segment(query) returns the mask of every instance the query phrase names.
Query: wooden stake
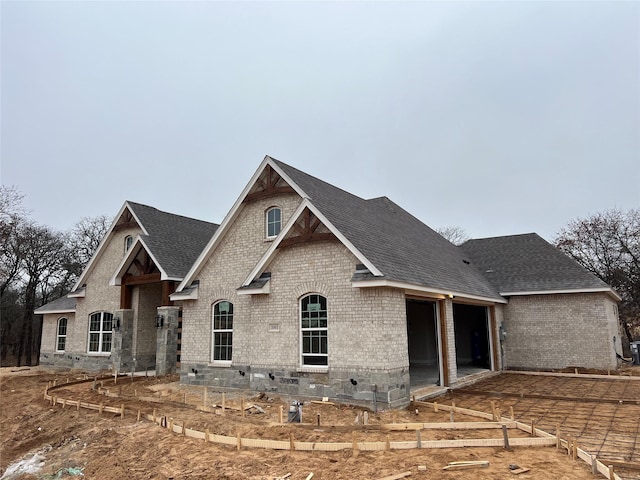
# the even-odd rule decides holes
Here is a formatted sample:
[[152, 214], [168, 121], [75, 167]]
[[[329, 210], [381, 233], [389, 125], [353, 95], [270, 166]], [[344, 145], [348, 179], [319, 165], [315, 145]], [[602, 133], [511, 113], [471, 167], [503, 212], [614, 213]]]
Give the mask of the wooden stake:
[[509, 442], [508, 433], [506, 425], [502, 425], [502, 429], [504, 442], [504, 446], [505, 450], [509, 450], [510, 448]]
[[186, 430], [186, 421], [183, 421], [182, 424], [182, 428], [181, 433], [184, 437]]
[[386, 446], [385, 444], [386, 450], [390, 450], [391, 449], [390, 444], [390, 440], [389, 435], [386, 435]]
[[365, 411], [363, 414], [363, 423], [364, 425], [368, 425], [369, 421], [369, 416], [368, 411]]
[[352, 446], [354, 454], [357, 452], [358, 452], [358, 446], [357, 442], [356, 433], [354, 430], [352, 433]]
[[454, 413], [452, 409], [450, 412], [450, 422], [453, 423], [454, 421]]
[[560, 449], [561, 447], [560, 428], [560, 424], [557, 424], [556, 429], [556, 445], [557, 449]]
[[611, 480], [615, 480], [615, 470], [614, 465], [609, 465], [609, 479]]
[[81, 402], [82, 401], [78, 400], [76, 406], [76, 410], [78, 411], [80, 410], [80, 406]]
[[153, 410], [152, 419], [153, 417], [153, 422], [156, 423], [156, 408], [154, 408]]
[[102, 402], [99, 407], [99, 413], [102, 414], [104, 409], [104, 405]]
[[293, 451], [295, 450], [294, 437], [292, 432], [290, 435], [290, 450]]
[[121, 406], [121, 419], [124, 418], [125, 412], [125, 406], [123, 403]]
[[510, 416], [512, 421], [515, 421], [514, 410], [513, 406], [510, 406]]
[[438, 406], [437, 402], [434, 402], [433, 405], [434, 409], [434, 413], [435, 411], [437, 414], [438, 410]]
[[573, 460], [576, 461], [577, 459], [577, 452], [578, 448], [577, 443], [577, 439], [575, 439], [573, 443], [573, 448], [572, 452]]
[[68, 400], [64, 399], [62, 401], [62, 409], [64, 409], [66, 405], [66, 401]]
[[137, 411], [137, 417], [136, 422], [139, 422], [141, 417], [141, 411], [139, 408]]
[[496, 402], [493, 400], [491, 400], [491, 409], [492, 413], [493, 421], [497, 421], [496, 408]]
[[237, 450], [240, 451], [241, 449], [241, 438], [240, 433], [241, 432], [237, 431]]
[[420, 430], [416, 430], [417, 444], [417, 448], [420, 449], [422, 448], [421, 436], [421, 432]]
[[531, 423], [531, 436], [536, 436], [535, 423], [535, 422], [532, 418]]
[[187, 394], [188, 393], [184, 392], [183, 397], [183, 403], [186, 404], [187, 402]]
[[319, 412], [317, 415], [317, 426], [320, 426], [321, 424], [321, 415]]
[[244, 419], [245, 415], [245, 401], [244, 397], [242, 397], [241, 402], [241, 415]]
[[280, 405], [279, 408], [279, 423], [281, 424], [285, 423], [284, 422], [283, 416], [284, 418], [283, 412], [284, 408], [283, 405]]
[[207, 427], [205, 431], [205, 442], [209, 442], [210, 440], [210, 431], [208, 427]]
[[222, 414], [225, 415], [226, 403], [226, 395], [223, 391], [221, 399]]

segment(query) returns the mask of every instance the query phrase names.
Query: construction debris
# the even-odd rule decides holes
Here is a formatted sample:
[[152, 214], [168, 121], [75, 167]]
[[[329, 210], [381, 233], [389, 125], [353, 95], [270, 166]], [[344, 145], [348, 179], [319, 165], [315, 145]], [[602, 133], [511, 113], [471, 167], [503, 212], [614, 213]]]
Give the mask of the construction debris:
[[459, 462], [450, 462], [447, 466], [443, 467], [443, 470], [457, 470], [475, 468], [485, 468], [489, 466], [489, 461], [463, 461]]

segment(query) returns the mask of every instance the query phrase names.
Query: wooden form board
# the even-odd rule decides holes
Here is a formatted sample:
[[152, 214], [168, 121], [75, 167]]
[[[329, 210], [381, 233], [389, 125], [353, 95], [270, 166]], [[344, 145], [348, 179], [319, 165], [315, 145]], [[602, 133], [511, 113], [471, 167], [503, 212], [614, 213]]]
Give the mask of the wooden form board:
[[[364, 442], [335, 442], [331, 443], [299, 442], [292, 439], [288, 441], [242, 438], [238, 436], [226, 436], [185, 428], [185, 423], [168, 422], [165, 416], [143, 414], [145, 419], [168, 428], [173, 432], [192, 438], [204, 440], [208, 442], [238, 447], [309, 451], [336, 451], [350, 449], [369, 451], [415, 449], [478, 447], [492, 446], [499, 447], [505, 446], [503, 438], [480, 439], [469, 439], [426, 441]], [[536, 428], [534, 432], [530, 425], [506, 420], [502, 422], [492, 422], [490, 428], [502, 428], [502, 425], [512, 425], [521, 430], [536, 433], [537, 437], [525, 438], [510, 438], [509, 443], [514, 446], [554, 446], [557, 440], [555, 436]], [[62, 405], [124, 415], [125, 410], [124, 405], [117, 407], [95, 404], [59, 398], [49, 393], [57, 388], [94, 381], [96, 379], [89, 379], [48, 387], [44, 393], [44, 399]], [[611, 471], [608, 465], [594, 458], [582, 449], [577, 448], [577, 457], [589, 464], [595, 463], [595, 470], [609, 479], [623, 480], [619, 475]], [[445, 411], [453, 411], [482, 418], [492, 418], [492, 414], [453, 406], [438, 404], [438, 408]], [[485, 424], [490, 422], [459, 422], [474, 425], [468, 428], [479, 428], [473, 424]], [[434, 406], [432, 402], [413, 402], [427, 406]], [[439, 424], [421, 424], [437, 428]], [[561, 439], [561, 446], [568, 445], [567, 441]], [[110, 379], [113, 377], [109, 376], [101, 379]], [[141, 416], [138, 410], [138, 419]], [[445, 425], [451, 429], [450, 424]]]

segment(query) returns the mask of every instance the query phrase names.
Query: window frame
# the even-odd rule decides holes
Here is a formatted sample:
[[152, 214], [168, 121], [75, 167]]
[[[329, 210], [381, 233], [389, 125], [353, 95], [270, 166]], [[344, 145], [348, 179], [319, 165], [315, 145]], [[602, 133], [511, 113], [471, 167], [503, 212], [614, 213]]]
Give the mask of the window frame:
[[[270, 206], [265, 212], [265, 239], [270, 240], [276, 238], [282, 229], [282, 209], [278, 206]], [[270, 213], [277, 211], [280, 217], [276, 220], [270, 220]], [[270, 235], [270, 226], [277, 225], [277, 228], [274, 227], [275, 234]]]
[[[223, 299], [216, 302], [212, 305], [211, 330], [211, 349], [210, 360], [212, 364], [218, 365], [231, 366], [233, 359], [233, 322], [235, 314], [233, 302]], [[216, 335], [227, 335], [228, 341], [226, 344], [216, 343]], [[225, 328], [216, 328], [216, 315], [218, 315], [220, 321], [225, 321]], [[223, 315], [223, 312], [220, 312], [220, 306], [225, 303], [229, 305], [230, 310]], [[219, 352], [226, 351], [225, 358], [220, 358], [216, 359], [218, 345], [220, 348]], [[231, 325], [229, 329], [229, 321]], [[218, 313], [215, 312], [218, 308]], [[224, 355], [218, 355], [221, 357]]]
[[127, 253], [133, 244], [133, 236], [129, 235], [126, 235], [124, 239], [124, 252]]
[[[328, 327], [328, 300], [326, 296], [318, 293], [309, 293], [302, 296], [299, 301], [299, 331], [300, 353], [300, 366], [303, 369], [320, 370], [326, 370], [329, 368]], [[310, 310], [303, 310], [303, 304], [307, 298], [311, 304], [312, 297], [317, 297], [317, 301], [312, 303], [323, 303], [321, 299], [324, 299], [324, 310], [318, 310], [324, 313], [324, 327], [320, 326], [322, 319], [321, 315], [317, 317], [318, 325], [313, 327], [303, 327], [304, 313], [311, 313]], [[320, 339], [319, 346], [322, 351], [322, 338], [324, 338], [324, 348], [325, 352], [313, 352], [312, 344], [309, 353], [305, 352], [305, 332], [320, 334], [316, 337]], [[305, 363], [305, 357], [325, 358], [325, 364], [311, 363]], [[308, 338], [313, 339], [314, 335], [312, 335]], [[312, 320], [313, 316], [308, 318]]]
[[[66, 343], [68, 327], [68, 317], [61, 317], [57, 320], [56, 327], [56, 347], [55, 351], [58, 353], [64, 353], [66, 349]], [[64, 321], [64, 333], [61, 333], [61, 327], [63, 326], [62, 321]], [[63, 347], [64, 348], [60, 349], [60, 341], [63, 340]]]
[[[89, 315], [88, 332], [87, 353], [90, 355], [99, 355], [106, 356], [111, 354], [113, 347], [113, 314], [106, 311], [97, 311], [99, 312], [94, 312]], [[92, 351], [92, 344], [95, 344], [96, 342], [92, 340], [92, 335], [97, 335], [97, 349]], [[99, 322], [99, 329], [92, 329], [92, 322], [94, 321], [94, 317], [96, 317], [96, 321]], [[104, 348], [107, 343], [109, 344], [109, 350], [104, 350]], [[108, 343], [106, 340], [108, 337]]]

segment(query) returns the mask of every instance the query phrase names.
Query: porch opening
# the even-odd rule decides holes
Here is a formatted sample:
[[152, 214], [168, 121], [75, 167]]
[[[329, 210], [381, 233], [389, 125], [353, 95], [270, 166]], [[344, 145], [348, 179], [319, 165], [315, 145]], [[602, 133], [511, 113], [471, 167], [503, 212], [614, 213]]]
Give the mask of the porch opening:
[[455, 339], [456, 359], [458, 377], [464, 376], [491, 369], [491, 352], [489, 334], [489, 323], [488, 308], [484, 306], [461, 304], [454, 304], [453, 308]]
[[439, 363], [436, 303], [431, 301], [415, 300], [411, 299], [406, 301], [408, 349], [410, 369], [410, 382], [412, 388], [427, 386], [440, 385], [440, 368]]

